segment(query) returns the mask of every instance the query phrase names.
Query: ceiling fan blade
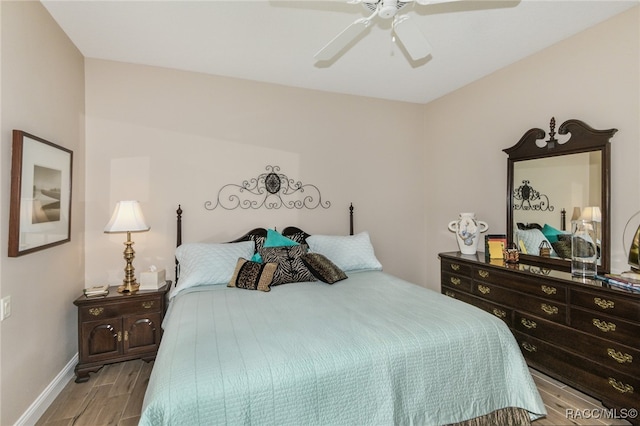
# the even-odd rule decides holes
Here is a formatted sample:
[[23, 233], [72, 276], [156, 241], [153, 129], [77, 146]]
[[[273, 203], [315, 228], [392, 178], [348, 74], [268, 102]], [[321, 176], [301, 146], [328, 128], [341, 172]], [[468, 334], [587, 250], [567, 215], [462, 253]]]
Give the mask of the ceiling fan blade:
[[360, 18], [352, 23], [315, 54], [314, 57], [320, 61], [330, 60], [367, 28], [371, 23], [371, 18]]
[[432, 50], [432, 48], [426, 38], [412, 20], [406, 15], [400, 15], [395, 18], [393, 28], [394, 31], [400, 41], [413, 60], [418, 60], [424, 58], [430, 54]]

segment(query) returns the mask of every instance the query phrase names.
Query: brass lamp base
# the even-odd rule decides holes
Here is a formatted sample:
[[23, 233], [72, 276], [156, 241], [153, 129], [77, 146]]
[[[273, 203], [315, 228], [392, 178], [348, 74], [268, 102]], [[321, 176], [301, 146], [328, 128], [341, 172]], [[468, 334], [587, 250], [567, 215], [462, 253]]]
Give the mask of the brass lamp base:
[[118, 293], [132, 294], [138, 291], [139, 290], [139, 286], [138, 282], [133, 284], [124, 284], [118, 287], [117, 292], [118, 290]]
[[132, 247], [133, 243], [131, 240], [131, 233], [127, 231], [127, 240], [125, 243], [124, 258], [126, 262], [125, 273], [125, 277], [123, 280], [123, 284], [119, 286], [117, 291], [120, 293], [129, 294], [136, 293], [139, 289], [139, 285], [136, 281], [134, 273], [134, 268], [132, 264], [135, 255], [134, 251]]

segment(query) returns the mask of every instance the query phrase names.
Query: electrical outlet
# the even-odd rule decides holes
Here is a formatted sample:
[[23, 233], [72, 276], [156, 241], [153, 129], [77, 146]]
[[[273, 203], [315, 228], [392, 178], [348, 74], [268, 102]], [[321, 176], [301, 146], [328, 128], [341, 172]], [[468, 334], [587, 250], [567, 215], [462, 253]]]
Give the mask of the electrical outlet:
[[1, 299], [0, 300], [0, 321], [1, 321], [7, 318], [11, 315], [11, 296], [7, 296]]

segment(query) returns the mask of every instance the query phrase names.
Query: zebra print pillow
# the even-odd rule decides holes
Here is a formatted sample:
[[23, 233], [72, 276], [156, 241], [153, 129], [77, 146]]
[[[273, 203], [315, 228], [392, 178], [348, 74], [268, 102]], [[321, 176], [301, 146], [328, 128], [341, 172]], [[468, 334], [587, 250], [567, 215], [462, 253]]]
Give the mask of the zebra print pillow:
[[272, 286], [295, 282], [316, 281], [316, 279], [303, 262], [301, 258], [307, 251], [308, 246], [304, 243], [303, 245], [263, 248], [259, 251], [264, 263], [278, 263], [273, 279]]

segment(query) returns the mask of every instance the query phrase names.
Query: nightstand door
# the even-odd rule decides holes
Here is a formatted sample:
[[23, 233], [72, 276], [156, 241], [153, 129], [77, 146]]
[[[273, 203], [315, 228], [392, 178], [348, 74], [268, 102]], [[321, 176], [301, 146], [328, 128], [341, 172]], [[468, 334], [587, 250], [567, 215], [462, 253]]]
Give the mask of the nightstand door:
[[143, 353], [152, 351], [156, 351], [159, 345], [161, 337], [161, 314], [159, 313], [151, 313], [128, 316], [124, 318], [124, 352], [127, 354], [134, 354], [137, 352]]
[[82, 335], [85, 338], [82, 340], [83, 350], [83, 363], [95, 362], [111, 358], [122, 354], [122, 343], [123, 335], [120, 318], [111, 318], [107, 319], [82, 323]]

